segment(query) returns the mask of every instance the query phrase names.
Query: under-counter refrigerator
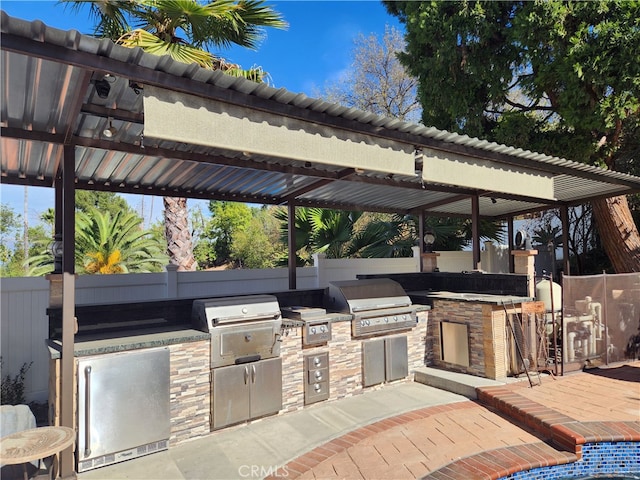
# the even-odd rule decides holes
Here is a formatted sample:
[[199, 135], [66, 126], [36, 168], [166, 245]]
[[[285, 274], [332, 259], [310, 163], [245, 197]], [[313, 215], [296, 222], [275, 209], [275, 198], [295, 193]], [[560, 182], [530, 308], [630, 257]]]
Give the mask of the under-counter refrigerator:
[[84, 471], [167, 449], [170, 433], [170, 357], [168, 348], [161, 347], [99, 355], [77, 359], [78, 391], [78, 433], [77, 450], [78, 472]]

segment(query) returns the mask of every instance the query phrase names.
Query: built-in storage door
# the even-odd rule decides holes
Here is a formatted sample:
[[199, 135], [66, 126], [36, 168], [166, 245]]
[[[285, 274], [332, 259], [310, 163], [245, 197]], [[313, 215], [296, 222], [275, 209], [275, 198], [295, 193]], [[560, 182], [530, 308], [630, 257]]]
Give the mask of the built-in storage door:
[[386, 381], [391, 381], [401, 379], [408, 376], [408, 344], [406, 335], [400, 336], [393, 336], [385, 339], [385, 359]]
[[217, 368], [213, 369], [212, 388], [212, 415], [213, 429], [217, 429], [247, 420], [250, 415], [249, 385], [251, 380], [252, 369], [250, 364], [243, 364]]
[[255, 418], [270, 414], [277, 413], [282, 407], [282, 360], [280, 357], [258, 361], [246, 365], [250, 368], [250, 417]]
[[362, 363], [363, 385], [365, 387], [378, 384], [385, 381], [385, 346], [384, 339], [380, 338], [378, 339], [366, 340], [362, 342]]

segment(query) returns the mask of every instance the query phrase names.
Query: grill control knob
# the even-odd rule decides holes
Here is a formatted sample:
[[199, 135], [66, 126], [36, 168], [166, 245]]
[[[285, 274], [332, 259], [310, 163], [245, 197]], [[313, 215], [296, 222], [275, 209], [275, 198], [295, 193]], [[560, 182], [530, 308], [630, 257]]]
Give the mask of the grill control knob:
[[325, 333], [326, 332], [326, 328], [323, 324], [320, 328], [320, 332], [323, 333]]
[[248, 308], [247, 307], [243, 307], [242, 309], [242, 313], [245, 314], [249, 313], [248, 312]]
[[320, 366], [322, 362], [321, 363], [321, 359], [319, 357], [315, 357], [313, 361], [313, 362], [315, 366]]
[[311, 327], [310, 329], [312, 334], [315, 334], [316, 332], [316, 327]]
[[315, 392], [320, 392], [321, 388], [322, 388], [320, 384], [316, 383], [315, 385], [314, 383], [314, 388]]
[[398, 321], [398, 317], [396, 316], [393, 317], [394, 322], [397, 322]]
[[368, 327], [370, 324], [370, 320], [367, 319], [365, 322], [365, 323]]
[[252, 339], [252, 335], [250, 334], [245, 334], [245, 340], [246, 342], [250, 342]]
[[322, 378], [322, 372], [318, 371], [316, 371], [314, 375], [317, 380], [321, 380]]

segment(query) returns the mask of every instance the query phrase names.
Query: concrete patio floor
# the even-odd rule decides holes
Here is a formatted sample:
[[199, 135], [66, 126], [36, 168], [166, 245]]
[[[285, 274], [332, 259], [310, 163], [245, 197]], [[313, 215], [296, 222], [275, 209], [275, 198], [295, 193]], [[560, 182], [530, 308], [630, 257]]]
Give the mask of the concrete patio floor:
[[[572, 425], [573, 431], [579, 430], [581, 422], [616, 422], [640, 439], [640, 360], [556, 377], [543, 376], [541, 384], [531, 388], [526, 380], [506, 383], [464, 376], [480, 394], [480, 401], [449, 391], [415, 382], [401, 382], [348, 398], [319, 404], [294, 412], [215, 432], [203, 438], [185, 442], [166, 451], [79, 474], [81, 480], [108, 479], [221, 479], [287, 478], [322, 479], [411, 479], [424, 477], [469, 479], [468, 473], [452, 477], [437, 476], [447, 464], [455, 467], [463, 459], [483, 452], [507, 449], [526, 465], [531, 461], [524, 456], [534, 453], [538, 457], [552, 457], [561, 462], [571, 461], [572, 452], [550, 446], [545, 428], [538, 428], [538, 423], [550, 421]], [[477, 478], [491, 478], [479, 474]]]

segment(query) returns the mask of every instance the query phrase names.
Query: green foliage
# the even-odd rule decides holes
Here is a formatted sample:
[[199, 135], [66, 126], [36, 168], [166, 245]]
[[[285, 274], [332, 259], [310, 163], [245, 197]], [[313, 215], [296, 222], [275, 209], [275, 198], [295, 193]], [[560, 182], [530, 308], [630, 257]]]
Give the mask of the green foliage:
[[[163, 254], [162, 245], [148, 231], [142, 230], [140, 218], [136, 214], [120, 211], [114, 217], [108, 212], [102, 212], [95, 209], [89, 213], [79, 212], [76, 218], [76, 264], [81, 264], [81, 271], [85, 273], [124, 273], [160, 271], [167, 262], [167, 257]], [[111, 266], [117, 257], [117, 267], [112, 269]]]
[[[295, 232], [296, 244], [297, 266], [312, 264], [313, 253], [326, 253], [328, 258], [387, 258], [408, 257], [412, 255], [412, 247], [418, 244], [417, 219], [410, 215], [367, 214], [363, 217], [362, 212], [328, 210], [317, 208], [296, 208]], [[436, 237], [435, 250], [462, 250], [471, 240], [471, 221], [464, 219], [440, 218], [426, 218], [425, 227], [431, 229]], [[492, 239], [500, 241], [502, 236], [502, 226], [500, 222], [481, 221], [480, 234], [482, 239]], [[286, 242], [287, 234], [287, 211], [281, 210], [274, 215], [281, 221], [281, 238]], [[280, 262], [286, 264], [286, 256]]]
[[279, 225], [272, 213], [275, 207], [268, 207], [256, 208], [243, 203], [216, 201], [211, 201], [208, 206], [212, 216], [207, 220], [200, 212], [195, 212], [191, 219], [194, 226], [195, 249], [194, 253], [200, 269], [204, 269], [222, 266], [238, 268], [271, 268], [275, 266], [278, 258], [282, 256], [285, 246], [280, 242], [278, 229]]
[[[354, 233], [354, 226], [363, 212], [333, 210], [314, 208], [301, 207], [295, 209], [295, 222], [296, 264], [300, 266], [312, 264], [312, 254], [317, 253], [325, 253], [328, 258], [341, 258], [346, 257], [351, 248], [350, 244]], [[284, 209], [276, 211], [275, 216], [281, 223], [280, 231], [283, 243], [288, 244], [288, 214]], [[286, 264], [286, 256], [280, 259], [281, 264]]]
[[[24, 363], [17, 374], [14, 376], [2, 373], [0, 389], [0, 405], [17, 405], [26, 403], [24, 395], [25, 386], [24, 384], [26, 375], [33, 362], [28, 363]], [[2, 366], [2, 359], [0, 356], [0, 371]]]
[[[407, 47], [399, 59], [419, 81], [418, 95], [423, 107], [423, 123], [443, 129], [624, 172], [638, 174], [637, 158], [640, 145], [640, 0], [603, 0], [568, 2], [559, 0], [511, 1], [460, 1], [443, 2], [383, 1], [389, 12], [405, 23]], [[632, 255], [639, 236], [637, 228], [632, 228], [631, 233], [623, 227], [625, 212], [609, 210], [621, 228], [598, 232], [617, 271], [637, 271], [637, 256]], [[640, 201], [637, 196], [629, 198], [630, 209], [637, 223]], [[570, 229], [582, 228], [574, 223]]]
[[232, 251], [233, 233], [239, 230], [245, 229], [250, 222], [252, 217], [251, 209], [247, 204], [234, 202], [215, 201], [211, 201], [209, 205], [209, 209], [212, 215], [209, 225], [209, 229], [205, 236], [212, 241], [215, 261], [216, 266], [232, 262]]
[[109, 212], [113, 217], [119, 212], [135, 213], [124, 198], [116, 193], [110, 192], [80, 190], [76, 190], [75, 195], [76, 211], [87, 213], [97, 210], [101, 212]]
[[279, 239], [278, 222], [272, 214], [273, 208], [252, 208], [252, 217], [246, 225], [234, 231], [231, 249], [231, 255], [235, 266], [243, 268], [274, 268], [277, 264], [277, 258], [286, 255], [286, 246]]
[[8, 204], [0, 204], [0, 270], [2, 276], [6, 276], [8, 265], [10, 264], [16, 250], [14, 247], [19, 239], [21, 216], [14, 211]]
[[261, 69], [244, 70], [209, 53], [209, 48], [228, 48], [233, 45], [256, 49], [263, 35], [262, 27], [286, 28], [287, 24], [277, 12], [260, 0], [217, 0], [206, 4], [195, 0], [140, 0], [134, 1], [62, 0], [76, 10], [89, 2], [91, 15], [95, 22], [95, 36], [110, 38], [117, 43], [130, 48], [139, 47], [149, 53], [157, 55], [169, 55], [175, 60], [188, 64], [195, 63], [205, 68], [222, 69], [235, 76], [241, 76], [262, 82], [263, 74]]
[[636, 128], [640, 109], [640, 2], [633, 0], [569, 2], [555, 0], [522, 2], [466, 1], [437, 2], [385, 1], [388, 10], [406, 24], [407, 51], [399, 59], [420, 80], [419, 97], [423, 107], [424, 124], [492, 140], [508, 140], [512, 145], [597, 164], [615, 165], [615, 158], [639, 145], [631, 130]]
[[[92, 208], [86, 213], [82, 211], [76, 213], [75, 267], [77, 272], [86, 274], [137, 273], [160, 271], [167, 262], [163, 243], [155, 232], [141, 230], [141, 220], [136, 214], [120, 209], [115, 215]], [[30, 275], [42, 275], [53, 271], [53, 259], [47, 245], [41, 245], [39, 253], [28, 260], [31, 266]]]

